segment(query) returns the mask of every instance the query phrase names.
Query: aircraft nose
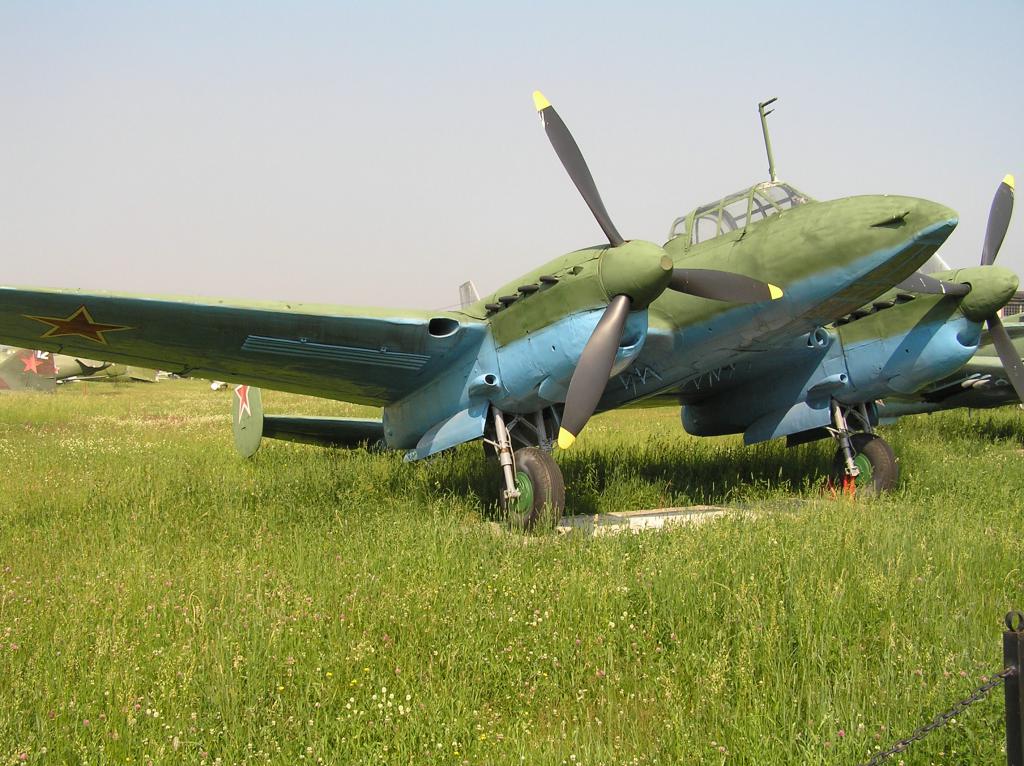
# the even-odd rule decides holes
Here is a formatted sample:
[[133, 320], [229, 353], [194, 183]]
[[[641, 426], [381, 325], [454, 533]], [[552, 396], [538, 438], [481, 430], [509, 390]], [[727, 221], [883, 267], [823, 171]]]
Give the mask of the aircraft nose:
[[908, 228], [914, 233], [914, 239], [923, 244], [940, 245], [949, 235], [958, 224], [958, 214], [952, 209], [944, 205], [922, 198], [887, 195], [873, 198], [874, 204], [868, 215], [868, 227], [874, 229], [891, 230], [899, 236], [904, 236]]
[[909, 211], [907, 216], [908, 224], [918, 230], [915, 239], [928, 244], [942, 244], [954, 230], [959, 221], [958, 212], [944, 205], [928, 200], [920, 198], [904, 198], [908, 200], [907, 205]]
[[[841, 246], [856, 259], [869, 265], [870, 271], [859, 278], [858, 282], [866, 293], [869, 289], [878, 291], [865, 300], [870, 300], [905, 279], [924, 264], [945, 241], [958, 223], [958, 214], [948, 207], [923, 198], [891, 195], [865, 195], [838, 201], [837, 211], [846, 211], [847, 233]], [[836, 223], [829, 227], [834, 230], [844, 229]]]

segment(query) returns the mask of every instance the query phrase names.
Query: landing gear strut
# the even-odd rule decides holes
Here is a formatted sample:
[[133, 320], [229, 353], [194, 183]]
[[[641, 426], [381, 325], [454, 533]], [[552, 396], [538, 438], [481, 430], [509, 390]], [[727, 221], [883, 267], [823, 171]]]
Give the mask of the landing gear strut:
[[895, 455], [890, 445], [875, 433], [865, 404], [847, 405], [831, 400], [833, 427], [828, 429], [839, 445], [830, 473], [830, 481], [833, 487], [852, 494], [857, 493], [874, 495], [894, 488], [898, 482], [899, 472]]
[[[516, 417], [507, 424], [504, 412], [492, 406], [491, 411], [494, 440], [485, 437], [485, 443], [496, 452], [502, 473], [502, 486], [499, 497], [500, 505], [510, 524], [521, 529], [552, 527], [558, 522], [565, 505], [564, 481], [560, 469], [551, 455], [552, 442], [549, 438], [544, 413], [539, 412], [528, 418]], [[512, 431], [517, 430], [516, 441], [531, 445], [514, 449]]]

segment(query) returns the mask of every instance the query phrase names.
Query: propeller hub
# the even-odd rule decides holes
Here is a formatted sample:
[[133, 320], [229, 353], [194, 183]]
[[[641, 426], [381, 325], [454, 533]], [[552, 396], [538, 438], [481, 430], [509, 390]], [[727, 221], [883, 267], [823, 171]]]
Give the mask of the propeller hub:
[[996, 314], [1014, 295], [1018, 287], [1019, 281], [1017, 275], [1010, 270], [999, 266], [990, 265], [960, 269], [953, 273], [950, 281], [970, 284], [971, 290], [961, 301], [961, 309], [964, 315], [971, 320], [980, 322]]
[[601, 284], [609, 300], [617, 295], [626, 295], [631, 299], [633, 311], [645, 308], [666, 290], [672, 275], [673, 263], [663, 248], [653, 243], [639, 240], [627, 242], [607, 250], [602, 254], [599, 269]]

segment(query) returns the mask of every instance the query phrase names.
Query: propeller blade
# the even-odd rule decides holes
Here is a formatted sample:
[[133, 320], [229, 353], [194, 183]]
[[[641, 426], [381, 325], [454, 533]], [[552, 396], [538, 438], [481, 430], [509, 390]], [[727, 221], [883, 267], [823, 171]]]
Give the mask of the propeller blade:
[[1013, 207], [1014, 191], [1014, 179], [1013, 175], [1007, 175], [998, 187], [991, 206], [981, 260], [981, 265], [991, 265], [995, 260], [1007, 232]]
[[684, 269], [676, 268], [673, 273], [668, 287], [675, 291], [710, 299], [738, 303], [754, 303], [777, 299], [783, 297], [783, 291], [777, 286], [742, 275], [723, 271], [703, 269]]
[[627, 295], [616, 295], [610, 302], [582, 352], [569, 384], [558, 437], [558, 446], [564, 450], [571, 446], [592, 415], [607, 384], [629, 312], [631, 301]]
[[591, 173], [581, 152], [570, 132], [553, 107], [540, 91], [535, 91], [533, 95], [535, 107], [540, 115], [547, 135], [557, 155], [597, 221], [613, 247], [620, 245], [624, 241], [612, 222], [599, 194]]
[[997, 314], [987, 319], [989, 333], [1007, 376], [1015, 391], [1019, 400], [1024, 402], [1024, 364], [1019, 353]]
[[925, 294], [942, 294], [954, 296], [963, 296], [969, 293], [971, 289], [970, 285], [939, 280], [920, 272], [916, 272], [895, 287], [899, 290], [906, 292]]

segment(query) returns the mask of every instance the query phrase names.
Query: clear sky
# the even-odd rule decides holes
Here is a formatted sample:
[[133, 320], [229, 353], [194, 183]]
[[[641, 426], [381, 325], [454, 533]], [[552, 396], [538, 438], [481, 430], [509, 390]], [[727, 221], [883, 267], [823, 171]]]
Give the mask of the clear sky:
[[[653, 2], [435, 3], [219, 2], [51, 2], [7, 0], [0, 4], [0, 284], [435, 308], [456, 303], [458, 283], [473, 278], [483, 294], [563, 252], [603, 241], [600, 231], [554, 156], [532, 107], [531, 91], [540, 87], [568, 123], [587, 158], [612, 217], [625, 237], [663, 241], [672, 219], [697, 205], [768, 177], [755, 102], [779, 96], [771, 124], [779, 175], [819, 199], [866, 193], [910, 194], [939, 201], [960, 211], [961, 224], [940, 253], [954, 266], [977, 263], [992, 195], [1006, 172], [1024, 182], [1024, 88], [1021, 53], [1023, 2]], [[1024, 202], [998, 261], [1024, 275]]]

